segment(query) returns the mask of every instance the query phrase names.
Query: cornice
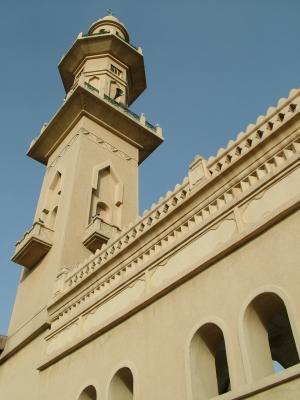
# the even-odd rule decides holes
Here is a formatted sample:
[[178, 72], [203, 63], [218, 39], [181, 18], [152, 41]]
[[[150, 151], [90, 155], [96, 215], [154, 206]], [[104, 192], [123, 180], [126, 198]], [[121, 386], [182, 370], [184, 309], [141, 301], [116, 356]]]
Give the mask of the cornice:
[[79, 84], [65, 102], [49, 123], [32, 143], [28, 151], [29, 156], [46, 165], [51, 155], [68, 134], [74, 125], [82, 116], [86, 116], [96, 121], [99, 125], [103, 126], [117, 136], [139, 149], [139, 164], [154, 151], [154, 149], [162, 143], [163, 139], [161, 129], [153, 127], [145, 121], [144, 116], [140, 116], [131, 117], [131, 113], [127, 112], [108, 101]]
[[[299, 92], [292, 92], [291, 98], [281, 102], [279, 109], [242, 137], [238, 137], [228, 148], [207, 162], [198, 156], [190, 166], [188, 177], [178, 185], [134, 223], [125, 229], [102, 249], [81, 264], [70, 269], [66, 268], [61, 269], [54, 290], [55, 295], [47, 310], [51, 327], [45, 336], [46, 356], [38, 369], [43, 369], [109, 329], [210, 266], [271, 227], [300, 207], [300, 192], [299, 187], [300, 169]], [[235, 155], [226, 166], [215, 169], [221, 159], [234, 151]]]
[[282, 173], [286, 174], [298, 166], [300, 154], [300, 137], [297, 133], [293, 140], [287, 143], [283, 148], [253, 170], [248, 171], [248, 175], [242, 178], [239, 184], [233, 183], [230, 189], [226, 191], [227, 195], [222, 194], [208, 203], [201, 204], [199, 208], [190, 213], [187, 217], [162, 236], [156, 237], [156, 241], [142, 248], [138, 255], [130, 259], [126, 258], [121, 263], [117, 263], [117, 268], [107, 272], [99, 278], [92, 278], [101, 264], [106, 263], [113, 260], [113, 254], [107, 252], [99, 256], [94, 260], [76, 271], [65, 280], [67, 290], [75, 290], [78, 285], [84, 283], [86, 277], [90, 275], [90, 285], [84, 288], [78, 293], [65, 298], [61, 306], [59, 306], [60, 300], [53, 304], [50, 311], [52, 322], [66, 323], [69, 318], [73, 318], [74, 307], [82, 306], [87, 300], [94, 302], [93, 298], [105, 297], [117, 290], [117, 286], [123, 285], [127, 279], [128, 282], [150, 265], [159, 262], [161, 265], [162, 260], [169, 257], [171, 249], [179, 251], [180, 246], [186, 245], [187, 236], [203, 234], [207, 230], [218, 228], [219, 221], [224, 221], [233, 211], [238, 230], [242, 231], [244, 227], [238, 212], [241, 207], [246, 211], [249, 198], [253, 201], [262, 198], [269, 187], [275, 184], [278, 179], [282, 179]]
[[[258, 236], [287, 216], [300, 208], [300, 194], [299, 187], [294, 186], [295, 194], [288, 201], [284, 201], [274, 210], [262, 213], [256, 222], [239, 227], [238, 221], [245, 206], [257, 202], [283, 182], [282, 178], [299, 180], [299, 156], [296, 162], [295, 158], [288, 168], [282, 168], [278, 175], [273, 175], [273, 181], [261, 186], [259, 196], [254, 192], [249, 194], [247, 200], [239, 201], [234, 205], [223, 215], [214, 216], [203, 233], [195, 221], [187, 226], [178, 238], [173, 239], [173, 248], [165, 258], [146, 261], [146, 268], [141, 269], [134, 274], [130, 269], [139, 267], [131, 265], [118, 271], [114, 276], [107, 277], [106, 281], [98, 282], [98, 286], [94, 285], [85, 293], [85, 297], [69, 304], [67, 309], [61, 310], [59, 316], [63, 321], [51, 318], [51, 328], [45, 337], [47, 351], [47, 355], [40, 365], [38, 369], [42, 370], [93, 339], [115, 326], [157, 299], [169, 292], [252, 239]], [[203, 247], [200, 255], [193, 256], [188, 259], [184, 255], [185, 263], [174, 269], [173, 259], [194, 245], [200, 250], [203, 245], [203, 239], [211, 234], [217, 241], [212, 249], [207, 249], [203, 254]], [[224, 239], [220, 241], [220, 232]], [[180, 246], [182, 252], [178, 252]], [[290, 196], [286, 192], [286, 197]]]
[[118, 157], [132, 164], [137, 165], [138, 161], [113, 145], [109, 142], [105, 140], [101, 137], [81, 127], [78, 132], [74, 135], [66, 145], [60, 152], [47, 167], [47, 172], [56, 165], [59, 159], [63, 157], [66, 152], [71, 148], [76, 141], [80, 135], [88, 136], [90, 140], [91, 140], [95, 143], [104, 148]]
[[292, 119], [294, 115], [299, 113], [300, 103], [300, 89], [292, 89], [289, 94], [288, 98], [280, 98], [276, 107], [269, 107], [265, 116], [260, 115], [257, 119], [255, 124], [249, 124], [247, 127], [245, 132], [240, 132], [235, 140], [230, 140], [225, 148], [220, 148], [215, 156], [211, 156], [207, 161], [207, 165], [210, 175], [215, 176], [225, 171], [230, 166], [240, 159], [246, 154], [268, 138], [285, 125]]

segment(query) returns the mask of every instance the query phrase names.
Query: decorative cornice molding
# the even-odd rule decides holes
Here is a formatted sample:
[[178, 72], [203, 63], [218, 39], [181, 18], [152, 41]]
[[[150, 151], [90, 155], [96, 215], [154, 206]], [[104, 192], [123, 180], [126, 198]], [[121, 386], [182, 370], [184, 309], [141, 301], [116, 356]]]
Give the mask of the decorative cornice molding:
[[[165, 261], [163, 257], [176, 245], [178, 249], [190, 235], [202, 235], [207, 230], [218, 230], [219, 224], [215, 222], [221, 218], [224, 222], [228, 213], [235, 213], [229, 219], [235, 218], [238, 231], [244, 230], [243, 223], [240, 219], [240, 206], [246, 202], [250, 203], [263, 196], [278, 174], [282, 174], [282, 171], [288, 171], [291, 166], [299, 163], [300, 149], [300, 135], [294, 134], [294, 138], [288, 142], [285, 146], [263, 162], [251, 170], [237, 183], [233, 183], [231, 187], [226, 189], [216, 197], [207, 202], [203, 202], [198, 208], [183, 221], [154, 243], [151, 243], [138, 254], [132, 258], [127, 258], [114, 271], [109, 271], [103, 276], [91, 283], [89, 287], [67, 303], [59, 310], [54, 312], [51, 319], [60, 325], [60, 320], [70, 319], [67, 315], [79, 312], [77, 307], [83, 305], [87, 299], [97, 299], [108, 296], [115, 290], [117, 286], [132, 278], [134, 274], [139, 274], [149, 263], [155, 266], [155, 260], [159, 259], [159, 265], [163, 265]], [[76, 287], [80, 283], [114, 257], [117, 253], [142, 235], [145, 230], [149, 229], [142, 219], [130, 232], [123, 236], [92, 258], [85, 264], [78, 266], [78, 270], [68, 271], [61, 278], [61, 295]], [[183, 192], [179, 191], [176, 195], [180, 199]], [[248, 205], [243, 208], [244, 213], [247, 209]], [[170, 203], [174, 200], [171, 196]], [[213, 222], [214, 228], [210, 227]]]
[[[220, 149], [216, 157], [210, 158], [207, 162], [201, 157], [197, 156], [190, 168], [189, 177], [184, 178], [183, 182], [175, 187], [173, 191], [160, 198], [158, 203], [153, 203], [150, 210], [145, 211], [142, 218], [139, 217], [135, 223], [130, 225], [121, 232], [119, 236], [95, 254], [74, 268], [65, 276], [64, 291], [63, 295], [85, 279], [96, 270], [100, 268], [109, 260], [137, 239], [144, 235], [147, 230], [172, 212], [190, 197], [194, 185], [199, 189], [194, 180], [195, 172], [194, 168], [198, 162], [201, 169], [200, 177], [196, 175], [201, 184], [201, 188], [210, 183], [212, 179], [221, 174], [230, 166], [247, 154], [286, 124], [300, 111], [300, 89], [290, 91], [289, 99], [279, 99], [278, 108], [269, 108], [266, 117], [258, 117], [256, 125], [249, 125], [246, 132], [238, 135], [237, 140], [229, 142], [226, 150]], [[272, 171], [275, 167], [299, 150], [299, 138], [283, 150], [256, 169], [212, 202], [203, 208], [200, 213], [195, 215], [196, 220], [202, 220], [216, 211], [221, 209], [246, 190]]]
[[92, 140], [99, 145], [120, 158], [135, 165], [137, 165], [138, 161], [124, 152], [120, 150], [115, 146], [110, 143], [92, 132], [86, 131], [83, 133], [86, 135]]
[[47, 166], [47, 174], [50, 170], [50, 169], [54, 167], [60, 158], [62, 158], [65, 153], [70, 149], [77, 140], [80, 135], [81, 131], [79, 130], [77, 134], [75, 134], [67, 144], [61, 151], [55, 159], [48, 165]]
[[[291, 213], [300, 208], [300, 193], [299, 186], [293, 185], [296, 195], [286, 201], [282, 201], [279, 207], [263, 215], [257, 223], [245, 227], [241, 233], [236, 228], [235, 212], [228, 213], [223, 219], [216, 220], [207, 231], [207, 235], [198, 235], [189, 239], [186, 245], [191, 252], [194, 248], [203, 248], [203, 237], [213, 233], [212, 241], [215, 245], [211, 248], [206, 246], [206, 253], [199, 256], [194, 250], [192, 256], [188, 263], [182, 263], [182, 253], [176, 251], [163, 262], [159, 261], [154, 265], [150, 264], [143, 270], [125, 283], [121, 275], [113, 290], [100, 296], [102, 288], [94, 288], [92, 293], [99, 294], [97, 299], [88, 296], [83, 300], [82, 307], [75, 303], [71, 308], [71, 316], [61, 324], [57, 320], [52, 322], [51, 329], [45, 337], [47, 352], [47, 356], [38, 368], [40, 370], [44, 369], [118, 324], [167, 293], [230, 253], [271, 227]], [[296, 167], [282, 173], [295, 180], [299, 180], [299, 161]], [[279, 178], [275, 181], [280, 185], [284, 185], [284, 181]], [[287, 191], [285, 198], [290, 197]], [[238, 209], [242, 204], [237, 204]], [[230, 223], [230, 231], [227, 230]], [[123, 270], [121, 274], [127, 274]], [[274, 186], [270, 185], [271, 191]], [[61, 315], [68, 311], [64, 310]]]
[[83, 128], [80, 128], [78, 131], [61, 151], [57, 157], [47, 166], [47, 173], [53, 167], [55, 166], [59, 159], [63, 157], [63, 156], [72, 146], [76, 142], [80, 135], [88, 135], [90, 139], [107, 150], [116, 155], [120, 158], [131, 163], [137, 165], [138, 161], [124, 152], [118, 149], [117, 147], [106, 141], [94, 133], [90, 132]]
[[299, 113], [300, 103], [300, 89], [292, 89], [289, 94], [288, 98], [282, 98], [278, 100], [277, 108], [273, 107], [269, 107], [265, 116], [259, 116], [257, 119], [255, 124], [249, 124], [246, 129], [246, 132], [240, 132], [237, 136], [236, 140], [230, 140], [228, 143], [226, 148], [220, 148], [218, 151], [216, 156], [212, 156], [207, 160], [207, 165], [210, 175], [215, 176], [221, 173], [231, 165], [238, 159], [242, 157], [284, 125], [297, 113]]

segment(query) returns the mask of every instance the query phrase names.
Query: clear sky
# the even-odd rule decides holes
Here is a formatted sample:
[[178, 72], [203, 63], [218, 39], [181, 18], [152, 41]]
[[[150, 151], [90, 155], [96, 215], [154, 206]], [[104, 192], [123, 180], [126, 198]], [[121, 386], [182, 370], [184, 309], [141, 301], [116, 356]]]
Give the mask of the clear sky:
[[0, 31], [2, 59], [0, 65], [1, 88], [0, 93], [1, 132], [0, 181], [1, 185], [0, 208], [0, 269], [0, 334], [6, 333], [21, 267], [9, 261], [14, 249], [14, 244], [31, 225], [44, 172], [43, 166], [25, 155], [30, 142], [39, 132], [41, 125], [50, 119], [63, 102], [64, 91], [56, 66], [80, 31], [86, 32], [92, 22], [106, 14], [109, 7], [129, 29], [132, 44], [143, 47], [148, 88], [131, 107], [137, 113], [144, 112], [150, 122], [160, 124], [164, 130], [165, 142], [140, 168], [140, 208], [141, 212], [183, 179], [194, 156], [199, 154], [207, 158], [252, 123], [281, 97], [286, 97], [290, 89], [300, 86], [300, 22], [300, 0], [118, 0], [48, 0], [2, 1]]

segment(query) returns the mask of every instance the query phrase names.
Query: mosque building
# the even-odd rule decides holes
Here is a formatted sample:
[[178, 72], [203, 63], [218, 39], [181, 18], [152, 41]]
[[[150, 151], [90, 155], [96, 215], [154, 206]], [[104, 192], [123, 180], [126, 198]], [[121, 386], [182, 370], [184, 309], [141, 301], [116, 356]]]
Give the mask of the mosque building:
[[27, 400], [200, 400], [268, 399], [293, 400], [300, 398], [300, 299], [299, 292], [300, 270], [300, 90], [293, 90], [266, 113], [208, 160], [198, 155], [190, 164], [185, 179], [162, 197], [140, 216], [138, 212], [138, 182], [139, 166], [164, 141], [162, 129], [131, 111], [130, 106], [147, 87], [142, 49], [132, 46], [127, 28], [114, 16], [108, 15], [92, 24], [86, 34], [80, 33], [58, 66], [66, 94], [64, 103], [30, 146], [27, 155], [45, 166], [45, 174], [32, 226], [17, 243], [12, 260], [23, 268], [7, 337], [0, 337], [0, 399]]

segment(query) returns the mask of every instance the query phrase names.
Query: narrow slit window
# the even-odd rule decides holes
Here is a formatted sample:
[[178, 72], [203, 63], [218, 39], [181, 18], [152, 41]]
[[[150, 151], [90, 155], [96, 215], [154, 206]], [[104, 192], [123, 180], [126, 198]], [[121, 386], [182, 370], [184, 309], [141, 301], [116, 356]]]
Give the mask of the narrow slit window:
[[119, 77], [122, 77], [122, 71], [112, 64], [110, 66], [111, 73], [112, 72]]

